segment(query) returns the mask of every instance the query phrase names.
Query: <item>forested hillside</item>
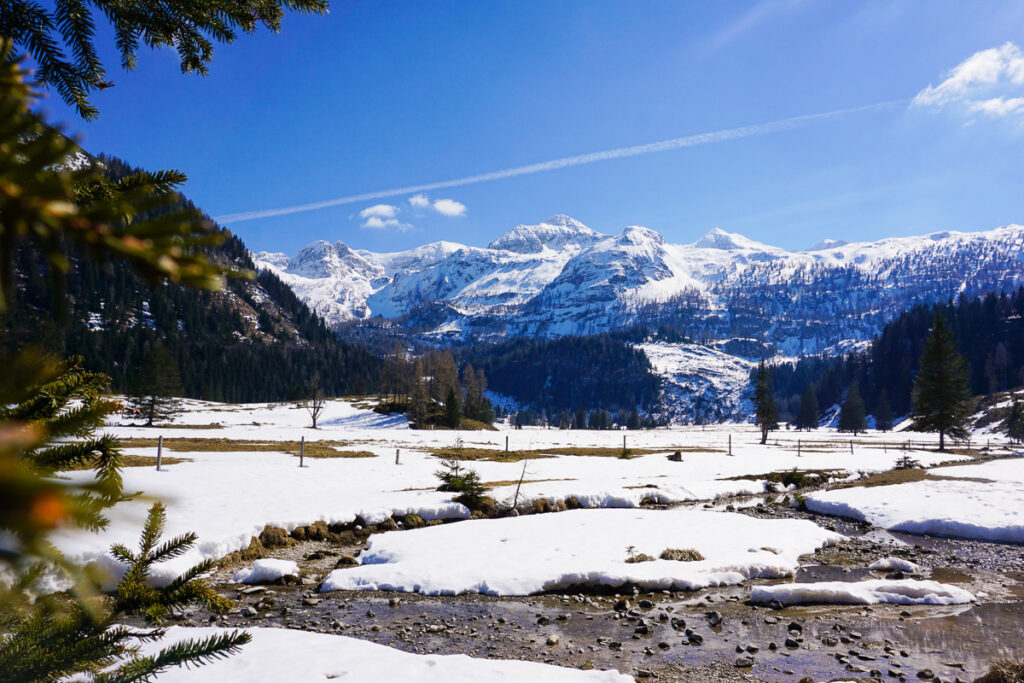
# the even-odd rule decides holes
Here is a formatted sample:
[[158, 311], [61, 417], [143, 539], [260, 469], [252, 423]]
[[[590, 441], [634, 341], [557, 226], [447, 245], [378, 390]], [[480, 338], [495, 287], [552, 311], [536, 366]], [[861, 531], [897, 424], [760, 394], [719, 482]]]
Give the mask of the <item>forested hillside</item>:
[[1024, 384], [1024, 287], [1010, 293], [990, 293], [982, 297], [962, 296], [951, 302], [932, 306], [919, 305], [905, 312], [886, 325], [867, 350], [842, 357], [807, 357], [794, 364], [781, 364], [774, 369], [775, 388], [783, 419], [791, 419], [796, 413], [802, 392], [809, 382], [813, 385], [822, 409], [840, 402], [853, 380], [859, 384], [867, 412], [872, 414], [879, 394], [885, 390], [895, 415], [905, 415], [910, 407], [910, 393], [918, 362], [936, 310], [943, 312], [955, 336], [959, 351], [966, 359], [970, 372], [972, 392], [976, 395], [989, 394]]
[[565, 337], [553, 340], [516, 339], [493, 345], [471, 347], [462, 352], [462, 357], [486, 374], [491, 389], [511, 397], [521, 404], [542, 410], [552, 417], [561, 412], [598, 408], [612, 411], [637, 409], [644, 411], [654, 408], [659, 400], [660, 379], [654, 372], [645, 354], [616, 335], [602, 334], [582, 337]]
[[[231, 402], [278, 400], [308, 396], [314, 385], [331, 395], [363, 393], [377, 389], [382, 362], [358, 346], [341, 343], [273, 273], [261, 272], [253, 280], [229, 279], [223, 291], [211, 292], [165, 284], [152, 286], [119, 261], [101, 262], [71, 254], [64, 309], [54, 304], [55, 282], [43, 275], [41, 254], [24, 247], [17, 255], [15, 302], [2, 324], [2, 345], [16, 350], [32, 343], [62, 355], [82, 355], [87, 368], [110, 374], [114, 392], [129, 391], [134, 372], [162, 345], [176, 360], [185, 396]], [[255, 271], [247, 249], [237, 237], [223, 230], [224, 242], [210, 249], [211, 259], [239, 270]], [[133, 169], [117, 159], [101, 159], [108, 173], [119, 178]]]

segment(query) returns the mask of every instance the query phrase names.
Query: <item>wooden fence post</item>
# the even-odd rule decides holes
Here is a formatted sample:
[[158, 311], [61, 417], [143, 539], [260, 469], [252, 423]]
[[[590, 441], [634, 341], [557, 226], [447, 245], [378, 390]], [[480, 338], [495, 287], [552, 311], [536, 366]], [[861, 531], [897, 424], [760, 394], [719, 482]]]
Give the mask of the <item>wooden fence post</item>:
[[728, 436], [728, 455], [732, 456], [733, 455], [732, 450], [732, 437], [730, 433]]
[[299, 468], [305, 467], [304, 462], [304, 435], [300, 437], [300, 461]]
[[400, 464], [400, 449], [396, 448], [396, 451], [395, 464], [398, 465]]
[[162, 435], [158, 437], [157, 451], [156, 464], [156, 471], [161, 471], [162, 457]]

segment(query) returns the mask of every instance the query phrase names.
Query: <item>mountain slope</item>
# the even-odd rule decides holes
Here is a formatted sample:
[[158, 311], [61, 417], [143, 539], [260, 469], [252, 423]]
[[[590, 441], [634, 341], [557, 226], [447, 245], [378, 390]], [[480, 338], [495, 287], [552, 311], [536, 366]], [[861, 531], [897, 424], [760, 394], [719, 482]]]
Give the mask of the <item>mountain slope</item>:
[[808, 250], [791, 252], [715, 228], [690, 245], [672, 245], [648, 227], [629, 226], [618, 236], [601, 235], [567, 216], [554, 216], [538, 225], [515, 227], [483, 249], [444, 242], [390, 254], [355, 251], [340, 243], [315, 242], [292, 259], [282, 254], [256, 254], [255, 264], [275, 273], [332, 326], [377, 316], [416, 322], [415, 335], [450, 342], [533, 335], [548, 337], [597, 333], [634, 326], [670, 326], [695, 339], [754, 339], [769, 351], [793, 355], [818, 352], [852, 340], [869, 340], [894, 313], [918, 303], [945, 300], [952, 296], [1014, 287], [1024, 281], [1024, 227], [1013, 225], [978, 233], [947, 232], [861, 243], [822, 242]]
[[[105, 263], [71, 254], [64, 316], [55, 306], [51, 280], [41, 276], [43, 269], [39, 253], [23, 247], [17, 254], [15, 300], [7, 316], [0, 318], [0, 344], [12, 350], [36, 344], [61, 355], [82, 355], [88, 368], [110, 374], [114, 392], [129, 390], [135, 371], [158, 345], [167, 348], [176, 359], [185, 396], [222, 401], [282, 400], [306, 395], [314, 381], [329, 394], [360, 393], [376, 387], [381, 361], [359, 347], [341, 343], [292, 291], [271, 272], [261, 271], [255, 280], [229, 279], [222, 291], [210, 292], [166, 284], [151, 286], [120, 260]], [[209, 251], [211, 259], [235, 269], [255, 270], [248, 251], [239, 239], [224, 230], [225, 242]], [[129, 173], [130, 167], [115, 159], [103, 159], [109, 174]]]

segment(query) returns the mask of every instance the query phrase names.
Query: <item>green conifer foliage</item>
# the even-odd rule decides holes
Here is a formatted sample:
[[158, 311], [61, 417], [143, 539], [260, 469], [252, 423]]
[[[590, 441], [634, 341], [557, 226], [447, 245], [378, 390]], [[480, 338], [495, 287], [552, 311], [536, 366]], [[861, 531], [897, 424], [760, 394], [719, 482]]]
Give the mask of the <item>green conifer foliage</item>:
[[755, 387], [753, 400], [755, 411], [755, 423], [761, 428], [761, 444], [766, 444], [769, 431], [777, 429], [778, 410], [774, 395], [774, 388], [771, 373], [762, 358], [755, 377]]
[[882, 389], [876, 402], [875, 415], [875, 428], [880, 431], [886, 432], [892, 429], [894, 419], [891, 406], [886, 391]]
[[819, 410], [816, 393], [813, 384], [808, 381], [801, 396], [798, 414], [794, 426], [798, 429], [816, 429], [819, 425]]
[[164, 346], [156, 346], [147, 356], [141, 365], [131, 377], [128, 404], [137, 417], [143, 420], [147, 426], [151, 426], [157, 421], [163, 421], [175, 415], [180, 404], [179, 396], [183, 393], [181, 379], [176, 359]]
[[1002, 424], [1002, 427], [1008, 437], [1015, 442], [1024, 442], [1024, 403], [1022, 403], [1017, 395], [1014, 395], [1008, 413]]
[[11, 38], [17, 48], [30, 52], [37, 63], [39, 80], [56, 90], [64, 101], [75, 108], [84, 119], [94, 118], [98, 112], [88, 101], [89, 92], [111, 87], [95, 44], [95, 17], [108, 20], [112, 26], [122, 68], [131, 71], [135, 66], [140, 43], [153, 48], [168, 47], [177, 51], [182, 72], [205, 75], [213, 54], [214, 41], [228, 44], [236, 39], [238, 32], [252, 33], [261, 25], [274, 32], [278, 32], [285, 9], [306, 13], [324, 13], [327, 9], [327, 0], [179, 0], [172, 2], [152, 2], [145, 0], [63, 0], [53, 3], [41, 3], [34, 0], [5, 0], [0, 6], [0, 36]]
[[931, 333], [926, 340], [913, 385], [911, 415], [918, 430], [939, 432], [939, 451], [945, 451], [945, 437], [962, 438], [966, 436], [966, 425], [970, 409], [970, 381], [965, 360], [957, 351], [952, 333], [947, 328], [944, 316], [938, 310], [935, 315]]
[[839, 431], [851, 432], [855, 435], [859, 432], [866, 432], [866, 417], [864, 404], [857, 384], [856, 382], [851, 385], [846, 397], [841, 407], [838, 426]]
[[454, 387], [449, 387], [445, 402], [445, 418], [447, 426], [453, 429], [457, 429], [461, 420], [461, 411], [457, 394]]
[[198, 564], [163, 588], [154, 588], [146, 582], [153, 564], [182, 555], [194, 545], [197, 536], [189, 533], [158, 545], [165, 521], [164, 507], [158, 503], [151, 508], [141, 536], [138, 554], [120, 545], [112, 546], [111, 555], [129, 565], [112, 597], [91, 598], [87, 601], [71, 601], [52, 596], [45, 598], [45, 608], [7, 615], [0, 620], [0, 626], [9, 632], [0, 643], [0, 682], [29, 681], [58, 681], [75, 674], [90, 674], [95, 682], [147, 681], [160, 672], [176, 666], [203, 664], [235, 653], [252, 638], [247, 633], [235, 631], [199, 640], [190, 639], [173, 644], [153, 655], [141, 656], [134, 653], [135, 641], [152, 642], [164, 637], [163, 629], [141, 630], [116, 624], [117, 617], [126, 613], [142, 613], [151, 621], [159, 622], [174, 608], [198, 603], [218, 612], [229, 610], [233, 603], [216, 593], [198, 577], [212, 568], [212, 560]]

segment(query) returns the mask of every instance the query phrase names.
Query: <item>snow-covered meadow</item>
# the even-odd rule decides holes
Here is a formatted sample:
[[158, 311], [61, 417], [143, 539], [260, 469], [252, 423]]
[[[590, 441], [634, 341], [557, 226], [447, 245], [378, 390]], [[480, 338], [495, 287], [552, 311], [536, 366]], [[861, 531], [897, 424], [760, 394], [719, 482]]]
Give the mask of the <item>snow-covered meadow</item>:
[[[160, 566], [158, 579], [168, 579], [202, 558], [217, 558], [246, 547], [266, 524], [290, 529], [321, 520], [329, 523], [378, 523], [392, 516], [415, 513], [427, 520], [469, 517], [469, 510], [436, 489], [438, 461], [427, 449], [451, 447], [458, 436], [466, 448], [503, 449], [507, 438], [512, 450], [583, 448], [621, 449], [624, 440], [629, 449], [651, 452], [626, 459], [604, 456], [557, 455], [516, 462], [472, 462], [484, 482], [496, 483], [491, 494], [498, 500], [512, 499], [519, 477], [524, 477], [519, 501], [543, 498], [559, 501], [574, 495], [584, 506], [634, 508], [647, 498], [669, 504], [764, 492], [764, 474], [798, 469], [840, 471], [840, 476], [889, 470], [901, 453], [888, 445], [902, 436], [880, 435], [857, 439], [851, 455], [848, 437], [825, 431], [814, 434], [775, 432], [766, 447], [757, 444], [758, 434], [748, 425], [663, 429], [632, 432], [529, 429], [471, 432], [411, 430], [402, 416], [383, 416], [345, 400], [329, 401], [316, 430], [310, 429], [308, 412], [293, 403], [232, 405], [188, 401], [171, 429], [110, 425], [109, 431], [122, 437], [181, 439], [225, 439], [225, 451], [181, 452], [165, 449], [164, 455], [190, 459], [156, 470], [150, 466], [125, 469], [125, 488], [145, 495], [113, 509], [111, 526], [102, 534], [58, 534], [57, 545], [73, 557], [97, 561], [118, 573], [106, 550], [115, 542], [133, 545], [152, 497], [168, 504], [168, 535], [196, 531], [200, 541], [192, 552]], [[341, 449], [374, 453], [376, 457], [306, 459], [304, 468], [287, 451], [302, 437], [309, 443], [320, 440], [346, 443]], [[914, 456], [928, 464], [941, 460], [936, 454], [920, 451]], [[229, 442], [261, 443], [261, 450], [246, 451]], [[154, 456], [156, 448], [132, 448], [127, 453]], [[682, 462], [671, 462], [667, 456], [680, 449]], [[282, 442], [281, 452], [263, 449], [278, 442]], [[87, 471], [68, 475], [86, 478]]]
[[872, 525], [895, 531], [1020, 544], [1024, 544], [1024, 459], [1012, 458], [983, 463], [931, 469], [928, 474], [943, 478], [867, 488], [860, 487], [814, 493], [807, 497], [807, 507], [816, 512], [869, 521]]

